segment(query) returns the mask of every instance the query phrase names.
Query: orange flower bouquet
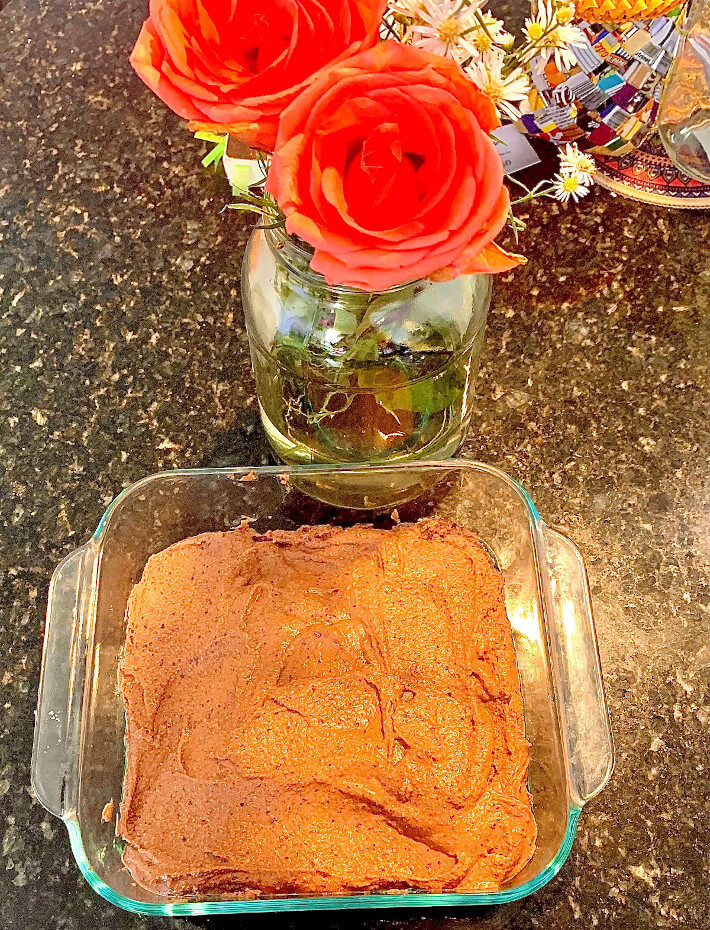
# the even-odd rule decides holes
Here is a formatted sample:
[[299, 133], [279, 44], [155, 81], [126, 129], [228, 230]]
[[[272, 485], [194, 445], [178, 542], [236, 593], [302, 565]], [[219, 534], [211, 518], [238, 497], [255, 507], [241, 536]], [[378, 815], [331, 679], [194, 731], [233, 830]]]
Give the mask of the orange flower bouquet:
[[[240, 184], [238, 209], [257, 210], [262, 218], [245, 258], [242, 293], [264, 426], [279, 456], [293, 462], [451, 455], [460, 444], [471, 413], [472, 388], [490, 294], [490, 275], [515, 269], [525, 258], [506, 251], [495, 241], [513, 216], [502, 163], [492, 137], [500, 125], [500, 99], [480, 87], [453, 54], [439, 54], [419, 46], [402, 26], [401, 2], [394, 3], [383, 21], [387, 0], [154, 0], [130, 60], [147, 85], [196, 131], [218, 141], [216, 154], [224, 154], [226, 136], [259, 152], [264, 175]], [[517, 202], [553, 193], [580, 171], [564, 166], [554, 183], [523, 192]], [[462, 10], [487, 27], [480, 0], [463, 0], [452, 14], [455, 25]], [[424, 0], [424, 6], [444, 9], [452, 0]]]

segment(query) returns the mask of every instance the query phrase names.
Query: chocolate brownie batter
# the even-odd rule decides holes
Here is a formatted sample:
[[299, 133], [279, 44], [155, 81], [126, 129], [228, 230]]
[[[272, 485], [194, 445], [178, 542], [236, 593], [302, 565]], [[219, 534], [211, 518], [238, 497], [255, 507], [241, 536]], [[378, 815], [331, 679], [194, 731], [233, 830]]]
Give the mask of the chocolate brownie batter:
[[455, 524], [429, 520], [384, 531], [361, 525], [346, 529], [321, 527], [258, 535], [247, 527], [185, 539], [151, 558], [130, 597], [121, 685], [127, 708], [127, 767], [118, 831], [128, 841], [123, 860], [139, 884], [161, 893], [227, 892], [320, 894], [410, 888], [467, 892], [497, 889], [520, 870], [533, 853], [536, 830], [525, 780], [528, 759], [514, 651], [502, 594], [502, 578], [474, 536]]

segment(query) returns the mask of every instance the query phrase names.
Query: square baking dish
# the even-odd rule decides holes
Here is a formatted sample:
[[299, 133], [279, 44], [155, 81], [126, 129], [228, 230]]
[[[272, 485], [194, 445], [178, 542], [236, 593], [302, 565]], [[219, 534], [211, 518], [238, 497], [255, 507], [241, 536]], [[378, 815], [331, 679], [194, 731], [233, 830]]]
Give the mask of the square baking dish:
[[[542, 521], [525, 489], [500, 471], [484, 464], [455, 459], [447, 462], [351, 467], [200, 469], [156, 474], [129, 487], [110, 505], [90, 541], [67, 557], [56, 569], [50, 587], [32, 761], [32, 785], [43, 806], [66, 823], [78, 867], [94, 890], [117, 907], [145, 915], [191, 915], [337, 909], [488, 905], [520, 899], [540, 888], [558, 872], [570, 851], [582, 806], [605, 786], [613, 768], [613, 747], [584, 564], [578, 551], [568, 539]], [[233, 895], [166, 898], [140, 888], [120, 861], [123, 842], [115, 836], [115, 818], [105, 823], [101, 813], [109, 800], [119, 806], [124, 770], [125, 709], [118, 688], [118, 664], [124, 640], [127, 598], [150, 556], [179, 540], [202, 532], [230, 529], [247, 516], [257, 531], [295, 528], [304, 524], [369, 522], [391, 526], [390, 512], [375, 514], [333, 507], [312, 498], [331, 496], [333, 488], [353, 490], [353, 500], [371, 485], [384, 500], [389, 486], [394, 501], [418, 491], [417, 499], [397, 505], [403, 523], [429, 514], [456, 521], [477, 534], [504, 574], [506, 606], [513, 630], [531, 758], [529, 780], [538, 830], [537, 851], [522, 871], [499, 892], [470, 894], [417, 892], [311, 897], [292, 896], [237, 898]]]

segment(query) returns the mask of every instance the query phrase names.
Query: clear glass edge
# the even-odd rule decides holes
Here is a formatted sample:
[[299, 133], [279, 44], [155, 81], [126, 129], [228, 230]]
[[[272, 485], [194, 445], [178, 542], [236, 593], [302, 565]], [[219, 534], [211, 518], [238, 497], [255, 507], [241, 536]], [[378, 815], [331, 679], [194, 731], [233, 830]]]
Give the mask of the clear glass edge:
[[494, 892], [465, 894], [455, 893], [408, 892], [393, 894], [354, 894], [349, 896], [260, 898], [246, 900], [175, 902], [167, 901], [163, 904], [144, 903], [115, 892], [97, 876], [91, 867], [83, 847], [80, 826], [73, 816], [64, 819], [69, 834], [72, 852], [82, 874], [93, 890], [110, 903], [124, 910], [146, 916], [198, 916], [222, 914], [267, 913], [298, 911], [450, 907], [474, 907], [513, 902], [534, 893], [556, 876], [567, 859], [573, 843], [582, 807], [570, 803], [565, 835], [555, 858], [542, 872], [519, 887]]
[[395, 471], [404, 469], [421, 470], [455, 470], [459, 469], [484, 471], [501, 479], [515, 489], [523, 500], [536, 530], [542, 521], [533, 500], [523, 486], [500, 469], [494, 466], [468, 459], [455, 458], [441, 461], [401, 462], [385, 464], [276, 466], [236, 466], [191, 468], [160, 471], [140, 479], [121, 491], [108, 506], [102, 517], [92, 538], [100, 542], [111, 515], [123, 500], [150, 483], [158, 479], [171, 477], [210, 476], [225, 474], [239, 475], [253, 473], [258, 477], [275, 477], [280, 475], [305, 474], [361, 473], [369, 470], [374, 471], [388, 470]]
[[[541, 873], [521, 886], [494, 892], [473, 894], [410, 892], [399, 894], [354, 895], [313, 898], [269, 898], [222, 901], [170, 902], [155, 904], [140, 902], [115, 892], [97, 876], [90, 865], [84, 850], [79, 823], [72, 815], [63, 818], [69, 833], [72, 852], [83, 876], [97, 894], [121, 909], [146, 916], [198, 916], [203, 915], [351, 909], [481, 906], [511, 902], [530, 895], [545, 885], [559, 872], [570, 853], [582, 807], [570, 801], [566, 832], [555, 858]], [[112, 514], [125, 499], [156, 480], [163, 478], [255, 473], [259, 477], [275, 477], [285, 474], [331, 474], [335, 472], [361, 472], [369, 470], [400, 470], [405, 468], [421, 470], [477, 470], [493, 475], [512, 487], [524, 502], [533, 526], [536, 560], [540, 554], [540, 532], [543, 522], [530, 495], [520, 483], [495, 466], [467, 459], [450, 459], [445, 461], [410, 463], [315, 466], [236, 466], [177, 469], [158, 472], [137, 481], [121, 491], [106, 509], [92, 538], [100, 544]]]
[[[40, 786], [42, 765], [39, 742], [41, 734], [40, 723], [44, 709], [49, 702], [47, 694], [48, 682], [45, 659], [52, 630], [51, 624], [58, 622], [57, 618], [50, 615], [50, 606], [53, 602], [57, 582], [65, 568], [78, 560], [82, 560], [90, 543], [87, 542], [68, 553], [57, 565], [52, 575], [47, 595], [47, 615], [42, 640], [42, 653], [38, 686], [30, 770], [30, 784], [37, 798], [44, 808], [55, 816], [62, 817], [63, 815], [50, 806], [44, 790]], [[71, 639], [75, 639], [77, 619], [72, 620]], [[71, 702], [71, 688], [67, 686], [67, 707]], [[79, 576], [82, 568], [79, 564]]]
[[[610, 781], [616, 765], [616, 751], [611, 716], [608, 703], [598, 638], [597, 639], [593, 616], [591, 618], [593, 635], [592, 640], [596, 662], [596, 668], [602, 696], [605, 713], [606, 732], [608, 740], [608, 758], [605, 770], [596, 789], [583, 797], [577, 798], [579, 805], [583, 806], [598, 796]], [[544, 540], [548, 531], [551, 531], [563, 539], [568, 546], [574, 551], [583, 566], [584, 562], [581, 552], [572, 539], [561, 529], [557, 526], [540, 521], [540, 529]], [[585, 584], [591, 604], [591, 590], [586, 568], [583, 572]], [[555, 688], [558, 708], [559, 712], [560, 701], [557, 692], [557, 683], [553, 682]], [[568, 771], [568, 779], [571, 777]]]
[[[329, 285], [321, 274], [312, 270], [309, 265], [314, 253], [299, 245], [292, 235], [280, 228], [263, 230], [263, 236], [275, 259], [284, 263], [290, 270], [301, 278], [317, 285], [321, 290], [330, 292], [337, 296], [389, 296], [396, 298], [398, 293], [406, 290], [417, 284], [428, 285], [437, 283], [426, 277], [412, 279], [384, 289], [370, 292], [359, 288], [346, 285]], [[294, 255], [306, 263], [306, 267], [299, 268], [289, 261], [287, 255], [280, 254], [273, 240], [278, 240], [282, 245], [286, 245]], [[492, 292], [493, 273], [477, 272], [475, 277], [487, 279], [489, 300]], [[260, 231], [256, 228], [250, 238], [250, 245]], [[245, 251], [243, 267], [246, 268], [247, 251]]]

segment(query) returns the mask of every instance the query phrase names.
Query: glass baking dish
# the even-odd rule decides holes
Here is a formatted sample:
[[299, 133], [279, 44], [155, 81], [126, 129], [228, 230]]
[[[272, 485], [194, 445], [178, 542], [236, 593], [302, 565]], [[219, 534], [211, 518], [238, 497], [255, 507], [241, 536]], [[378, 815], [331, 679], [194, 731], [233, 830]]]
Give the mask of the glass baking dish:
[[[571, 541], [543, 522], [522, 486], [491, 466], [460, 460], [441, 463], [351, 467], [198, 469], [156, 474], [129, 487], [110, 505], [92, 538], [57, 566], [50, 588], [32, 762], [32, 784], [41, 804], [66, 823], [77, 865], [93, 889], [116, 906], [145, 915], [193, 915], [335, 909], [489, 905], [518, 899], [539, 889], [559, 871], [571, 848], [581, 808], [608, 782], [613, 766], [613, 746], [583, 560]], [[124, 705], [118, 690], [117, 671], [124, 638], [127, 597], [149, 557], [172, 543], [201, 532], [228, 529], [248, 517], [257, 531], [310, 524], [372, 521], [381, 526], [391, 525], [389, 512], [376, 514], [333, 508], [301, 493], [301, 485], [317, 495], [319, 484], [359, 487], [373, 478], [379, 488], [409, 486], [422, 492], [415, 501], [398, 505], [400, 521], [411, 521], [430, 514], [452, 519], [477, 533], [504, 575], [507, 610], [513, 629], [531, 757], [529, 783], [538, 829], [537, 851], [521, 873], [499, 892], [473, 894], [416, 892], [316, 897], [279, 896], [247, 899], [230, 896], [161, 897], [136, 885], [121, 861], [122, 842], [115, 835], [115, 817], [105, 822], [101, 813], [109, 800], [119, 807], [124, 769]]]

